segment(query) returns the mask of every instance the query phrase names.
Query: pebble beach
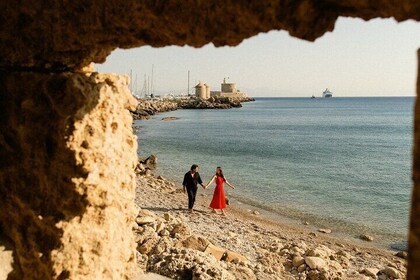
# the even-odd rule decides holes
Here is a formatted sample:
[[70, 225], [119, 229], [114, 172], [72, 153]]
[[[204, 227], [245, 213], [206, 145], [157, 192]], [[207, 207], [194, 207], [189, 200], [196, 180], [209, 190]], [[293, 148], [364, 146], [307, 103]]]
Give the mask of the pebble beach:
[[316, 229], [307, 225], [298, 226], [285, 221], [273, 220], [255, 210], [231, 202], [226, 211], [228, 216], [212, 213], [208, 206], [211, 200], [211, 196], [199, 189], [193, 214], [186, 211], [187, 197], [180, 185], [150, 173], [137, 170], [136, 203], [139, 209], [134, 230], [136, 234], [138, 264], [143, 273], [154, 273], [173, 279], [406, 279], [406, 253], [392, 251], [372, 246], [367, 241], [351, 242], [332, 235], [328, 229]]

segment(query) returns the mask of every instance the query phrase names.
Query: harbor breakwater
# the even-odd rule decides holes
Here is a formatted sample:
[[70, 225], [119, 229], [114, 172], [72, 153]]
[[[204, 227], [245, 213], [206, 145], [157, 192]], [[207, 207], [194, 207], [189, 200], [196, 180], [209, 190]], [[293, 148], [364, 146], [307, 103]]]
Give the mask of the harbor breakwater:
[[135, 111], [130, 112], [135, 120], [143, 119], [147, 119], [151, 116], [157, 113], [164, 112], [173, 111], [179, 109], [228, 109], [238, 107], [242, 107], [241, 103], [246, 102], [255, 101], [255, 99], [251, 97], [238, 97], [234, 98], [230, 97], [212, 97], [208, 99], [203, 99], [192, 96], [193, 97], [188, 97], [168, 99], [152, 99], [148, 100], [144, 99], [138, 99], [138, 105]]

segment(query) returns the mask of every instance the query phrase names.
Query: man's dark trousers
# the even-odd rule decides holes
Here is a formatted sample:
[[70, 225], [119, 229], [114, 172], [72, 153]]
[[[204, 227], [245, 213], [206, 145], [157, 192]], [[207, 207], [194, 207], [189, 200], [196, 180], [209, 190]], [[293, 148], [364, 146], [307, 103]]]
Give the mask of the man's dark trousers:
[[198, 188], [196, 187], [187, 187], [186, 190], [187, 190], [188, 198], [188, 209], [192, 209], [194, 205], [197, 191]]

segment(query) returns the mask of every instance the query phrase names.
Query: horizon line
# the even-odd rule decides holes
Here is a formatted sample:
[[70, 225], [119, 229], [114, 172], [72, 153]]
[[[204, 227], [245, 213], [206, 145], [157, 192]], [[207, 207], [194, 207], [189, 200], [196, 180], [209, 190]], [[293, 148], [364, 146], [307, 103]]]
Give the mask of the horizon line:
[[[392, 96], [386, 96], [388, 95], [382, 96], [377, 96], [367, 95], [365, 96], [338, 96], [325, 98], [323, 97], [316, 97], [313, 99], [328, 99], [347, 98], [390, 98], [409, 97], [417, 97], [416, 95]], [[307, 98], [311, 99], [313, 97], [307, 96], [250, 96], [248, 97], [257, 98]]]

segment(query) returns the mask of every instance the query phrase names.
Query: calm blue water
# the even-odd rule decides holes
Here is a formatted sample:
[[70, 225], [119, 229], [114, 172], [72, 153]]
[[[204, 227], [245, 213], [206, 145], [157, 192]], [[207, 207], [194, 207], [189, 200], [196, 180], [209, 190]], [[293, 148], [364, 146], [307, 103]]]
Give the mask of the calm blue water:
[[[394, 98], [342, 98], [320, 99], [298, 98], [259, 98], [256, 102], [247, 103], [241, 108], [226, 110], [180, 110], [158, 115], [148, 121], [136, 121], [135, 125], [140, 125], [139, 142], [139, 155], [157, 154], [158, 160], [158, 173], [180, 182], [184, 174], [194, 162], [200, 166], [200, 173], [206, 182], [211, 177], [216, 166], [221, 166], [230, 182], [238, 188], [229, 194], [241, 201], [264, 208], [280, 215], [308, 221], [312, 224], [351, 234], [370, 233], [377, 239], [388, 244], [406, 241], [411, 187], [411, 157], [414, 97], [399, 97]], [[161, 121], [164, 116], [179, 117], [174, 121]]]

